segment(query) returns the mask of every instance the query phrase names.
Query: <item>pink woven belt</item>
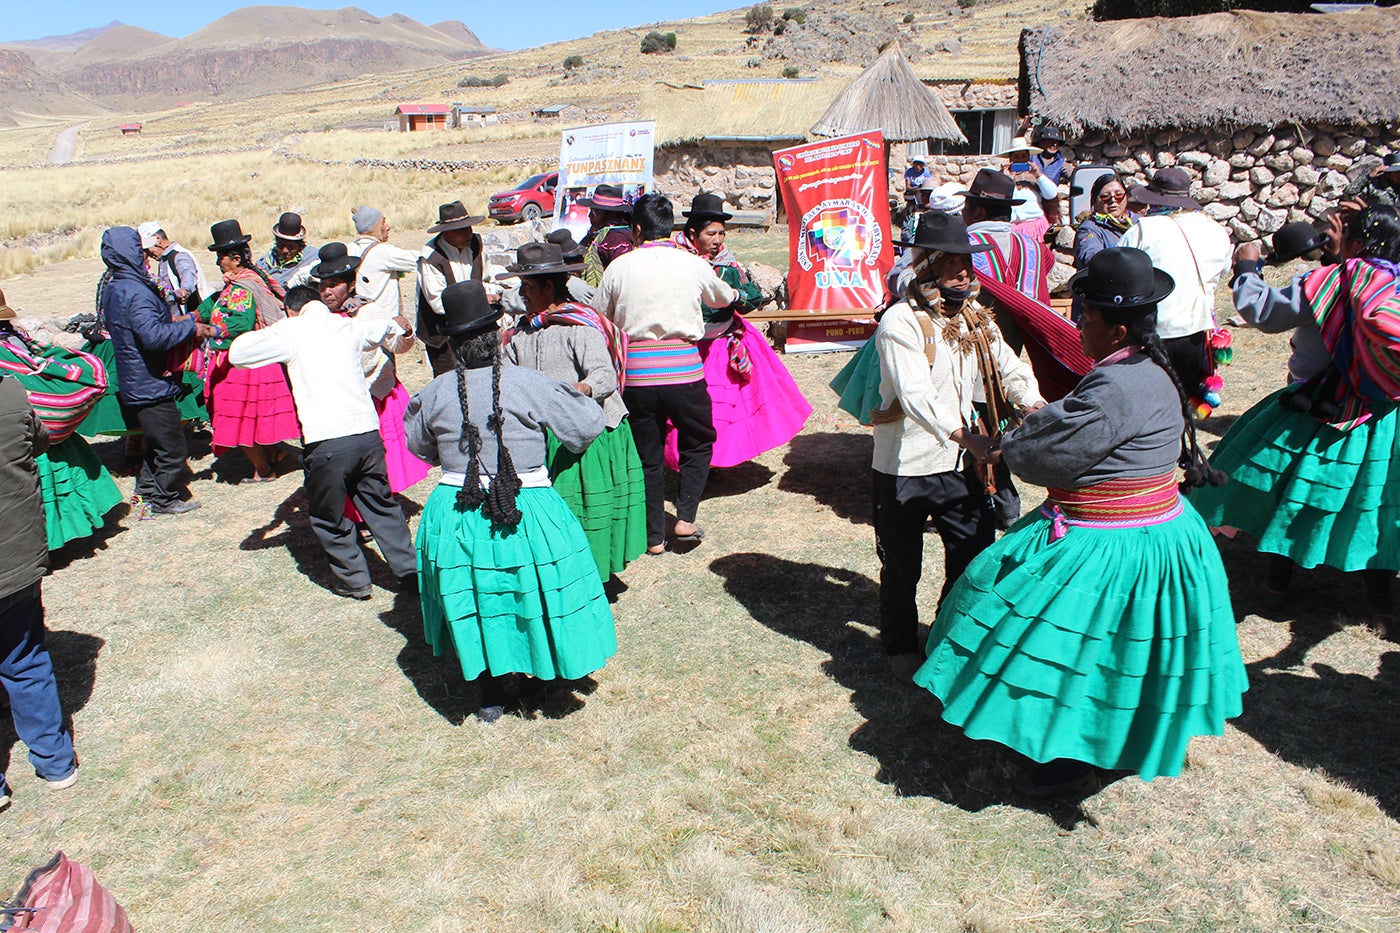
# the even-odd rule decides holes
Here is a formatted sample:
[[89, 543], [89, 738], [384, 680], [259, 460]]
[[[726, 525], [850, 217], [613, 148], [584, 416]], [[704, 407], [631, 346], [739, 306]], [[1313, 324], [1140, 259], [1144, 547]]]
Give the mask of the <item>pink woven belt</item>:
[[1150, 477], [1116, 479], [1077, 489], [1047, 488], [1048, 498], [1041, 508], [1041, 514], [1051, 520], [1049, 539], [1053, 541], [1063, 537], [1071, 526], [1110, 528], [1138, 528], [1163, 523], [1180, 515], [1184, 507], [1174, 472]]

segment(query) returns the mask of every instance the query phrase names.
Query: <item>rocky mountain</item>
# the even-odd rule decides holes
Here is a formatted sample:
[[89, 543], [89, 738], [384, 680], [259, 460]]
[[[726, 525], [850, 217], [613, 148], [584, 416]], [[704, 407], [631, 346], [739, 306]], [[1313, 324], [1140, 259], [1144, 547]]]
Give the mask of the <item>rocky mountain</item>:
[[51, 36], [38, 39], [7, 42], [6, 45], [22, 47], [26, 49], [53, 52], [71, 52], [114, 29], [124, 26], [120, 21], [114, 20], [104, 26], [86, 29], [58, 36]]
[[82, 98], [52, 75], [38, 67], [30, 53], [17, 48], [0, 48], [0, 125], [14, 125], [16, 114], [22, 113], [43, 116], [71, 113], [93, 113], [99, 109], [93, 102]]

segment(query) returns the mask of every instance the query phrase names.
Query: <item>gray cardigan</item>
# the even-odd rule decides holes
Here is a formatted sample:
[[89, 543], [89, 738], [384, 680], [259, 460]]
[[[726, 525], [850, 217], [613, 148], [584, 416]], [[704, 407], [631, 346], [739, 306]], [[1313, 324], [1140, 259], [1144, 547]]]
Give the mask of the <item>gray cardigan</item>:
[[603, 334], [593, 326], [561, 324], [554, 324], [532, 332], [514, 332], [504, 351], [506, 361], [541, 373], [568, 384], [585, 383], [590, 386], [592, 398], [601, 405], [608, 429], [615, 428], [627, 416], [627, 409], [617, 389], [617, 375]]
[[1003, 436], [1001, 447], [1004, 460], [1015, 474], [1036, 485], [1078, 489], [1114, 478], [1153, 476], [1173, 471], [1178, 463], [1184, 420], [1180, 398], [1169, 376], [1144, 354], [1135, 353], [1119, 363], [1098, 367], [1085, 376], [1068, 396], [1029, 415], [1021, 425]]
[[[518, 474], [544, 467], [546, 449], [544, 432], [547, 427], [567, 449], [580, 454], [605, 428], [601, 406], [569, 386], [530, 369], [504, 364], [501, 370], [500, 398], [505, 442]], [[404, 417], [408, 448], [421, 459], [441, 466], [445, 472], [465, 473], [469, 460], [463, 439], [463, 425], [455, 371], [437, 377], [411, 400]], [[494, 433], [486, 425], [492, 406], [492, 373], [489, 367], [468, 370], [467, 383], [470, 417], [482, 435], [481, 470], [493, 476], [497, 473], [497, 447]]]

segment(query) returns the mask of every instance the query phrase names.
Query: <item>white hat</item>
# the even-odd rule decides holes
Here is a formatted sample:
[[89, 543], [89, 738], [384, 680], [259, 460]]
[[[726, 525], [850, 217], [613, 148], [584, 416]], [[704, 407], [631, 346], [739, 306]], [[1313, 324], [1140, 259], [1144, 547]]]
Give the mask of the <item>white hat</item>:
[[961, 213], [965, 202], [961, 193], [964, 189], [963, 184], [956, 182], [949, 182], [936, 186], [928, 195], [928, 209], [946, 213]]
[[996, 153], [996, 158], [1008, 158], [1013, 154], [1019, 152], [1027, 152], [1031, 155], [1039, 154], [1044, 151], [1039, 147], [1032, 145], [1025, 136], [1013, 138], [1011, 145], [1001, 152]]
[[140, 238], [140, 245], [143, 250], [152, 248], [157, 245], [156, 238], [156, 234], [162, 231], [163, 227], [160, 223], [153, 221], [148, 221], [140, 224], [137, 229], [138, 234]]

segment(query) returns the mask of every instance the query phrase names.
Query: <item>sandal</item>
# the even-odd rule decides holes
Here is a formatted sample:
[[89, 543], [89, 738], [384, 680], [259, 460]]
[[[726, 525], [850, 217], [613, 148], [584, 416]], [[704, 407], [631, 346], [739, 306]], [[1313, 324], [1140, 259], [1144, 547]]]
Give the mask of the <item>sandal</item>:
[[278, 479], [275, 473], [270, 475], [264, 476], [255, 473], [251, 476], [244, 478], [239, 481], [238, 485], [243, 485], [258, 484], [272, 482]]

